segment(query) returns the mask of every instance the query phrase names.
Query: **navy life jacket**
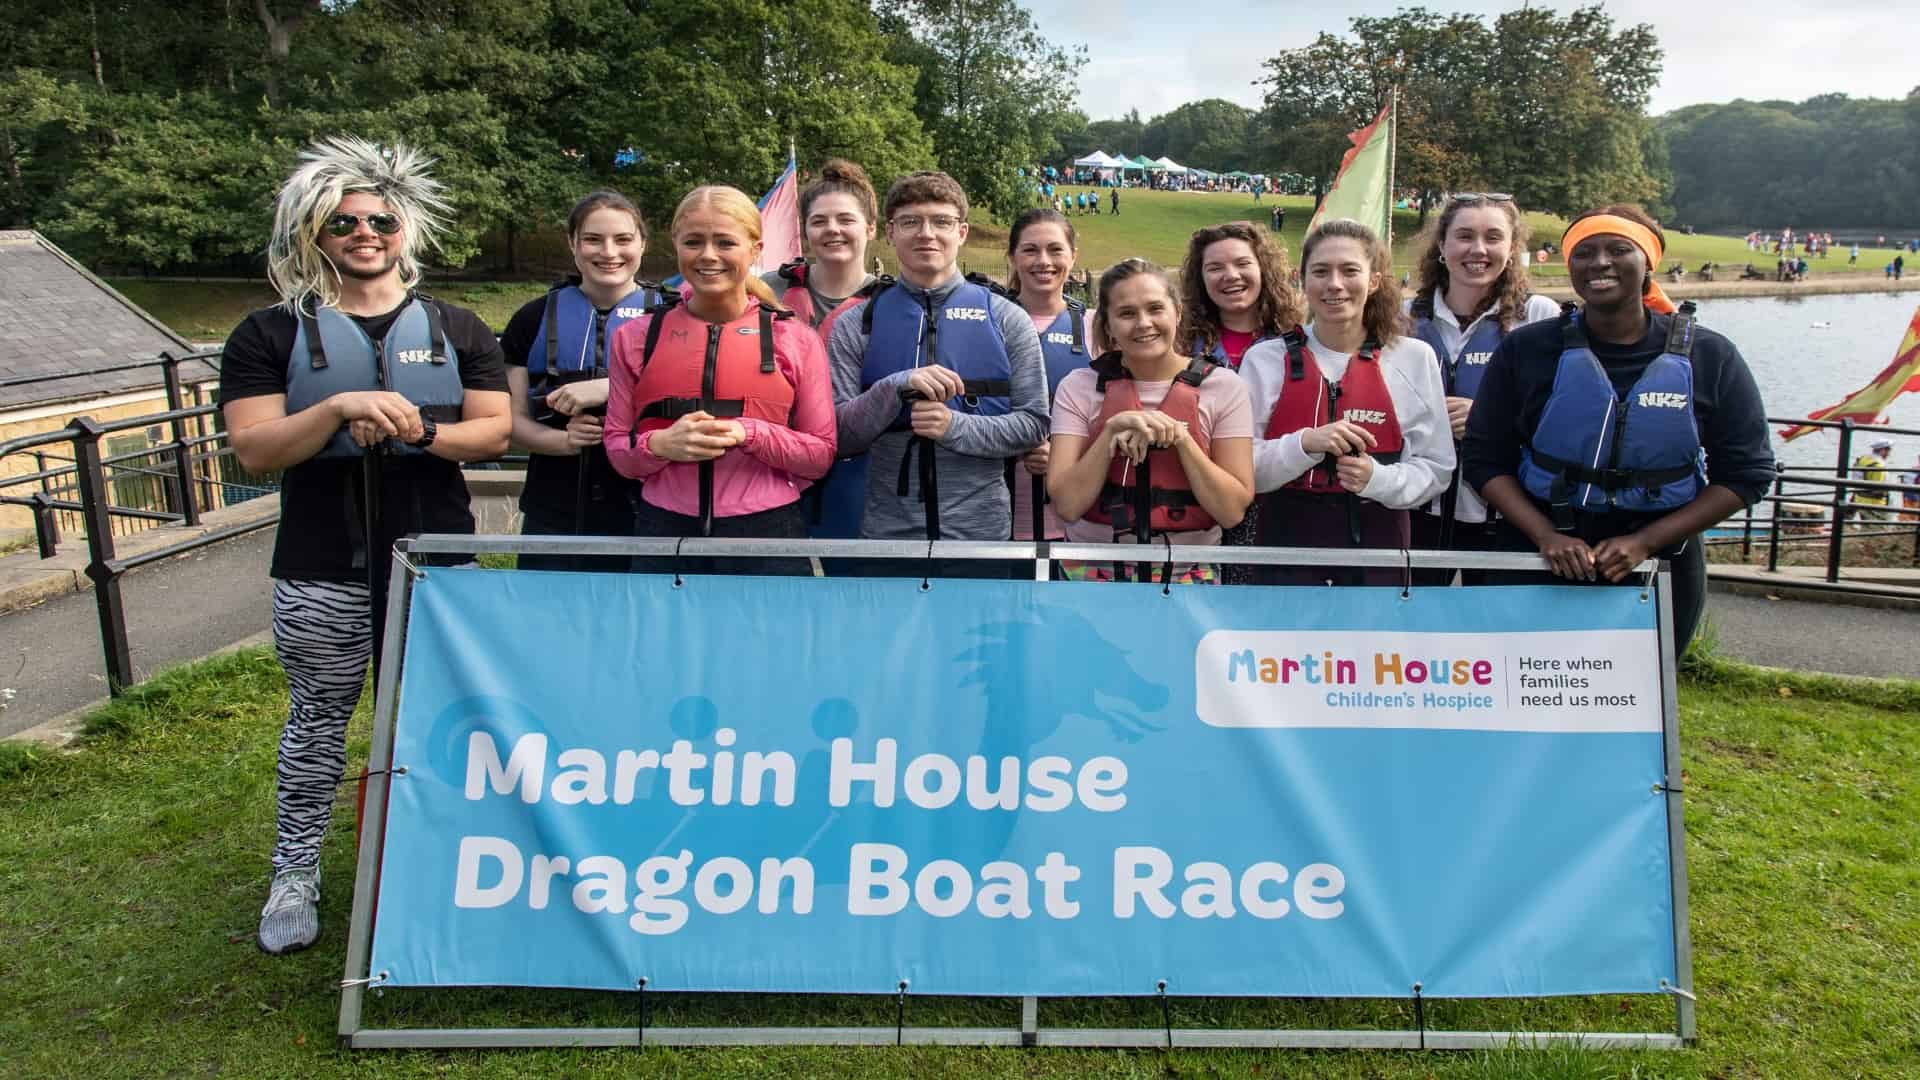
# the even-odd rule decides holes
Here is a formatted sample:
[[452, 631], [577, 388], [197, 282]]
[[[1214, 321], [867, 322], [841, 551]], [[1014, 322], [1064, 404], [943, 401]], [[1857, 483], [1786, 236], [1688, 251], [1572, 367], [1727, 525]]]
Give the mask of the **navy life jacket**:
[[1446, 396], [1475, 398], [1493, 351], [1506, 334], [1497, 316], [1483, 318], [1474, 324], [1457, 352], [1450, 352], [1443, 342], [1442, 332], [1435, 323], [1432, 305], [1416, 300], [1410, 308], [1413, 319], [1413, 336], [1431, 346], [1439, 362]]
[[1049, 395], [1056, 393], [1060, 384], [1072, 371], [1089, 366], [1091, 362], [1085, 338], [1085, 306], [1075, 299], [1066, 299], [1066, 308], [1039, 336], [1047, 375]]
[[[937, 310], [899, 286], [881, 289], [862, 307], [862, 328], [869, 338], [862, 370], [862, 390], [899, 371], [937, 363], [956, 372], [966, 385], [964, 394], [947, 402], [956, 411], [982, 415], [1010, 414], [1011, 366], [999, 325], [992, 315], [990, 289], [971, 281], [961, 281]], [[910, 409], [904, 406], [891, 431], [908, 429]]]
[[1693, 379], [1690, 356], [1696, 334], [1693, 303], [1687, 302], [1673, 315], [1665, 347], [1623, 397], [1616, 394], [1612, 382], [1591, 349], [1576, 307], [1568, 303], [1560, 318], [1563, 346], [1553, 387], [1529, 444], [1522, 449], [1519, 477], [1528, 494], [1549, 504], [1556, 527], [1566, 532], [1574, 527], [1573, 511], [1665, 512], [1688, 504], [1706, 487], [1704, 459], [1694, 412]]
[[[380, 390], [398, 392], [437, 423], [455, 423], [461, 419], [464, 390], [459, 373], [457, 352], [447, 340], [444, 314], [436, 300], [415, 292], [393, 321], [383, 341], [377, 346], [353, 318], [330, 305], [311, 312], [302, 307], [298, 314], [299, 326], [288, 358], [286, 410], [290, 416], [339, 393]], [[364, 454], [343, 424], [315, 458], [355, 458]], [[389, 439], [387, 452], [412, 455], [426, 452]]]
[[[928, 296], [917, 297], [900, 287], [881, 288], [861, 307], [862, 330], [868, 337], [861, 376], [863, 391], [896, 372], [934, 364], [953, 370], [962, 380], [964, 393], [946, 402], [953, 411], [994, 417], [1011, 413], [1011, 364], [1002, 332], [992, 313], [993, 290], [975, 281], [963, 279], [936, 309]], [[940, 538], [935, 446], [916, 435], [903, 455], [894, 491], [899, 498], [908, 495], [911, 470], [917, 457], [921, 501], [925, 507], [928, 539]], [[910, 431], [911, 405], [903, 393], [902, 408], [888, 431]]]
[[[547, 406], [545, 398], [560, 386], [579, 381], [607, 378], [610, 346], [616, 331], [661, 301], [654, 286], [639, 282], [603, 316], [573, 279], [548, 291], [544, 312], [526, 359], [529, 387], [529, 413], [535, 419], [552, 427], [564, 427], [568, 419]], [[604, 407], [591, 412], [604, 415]]]

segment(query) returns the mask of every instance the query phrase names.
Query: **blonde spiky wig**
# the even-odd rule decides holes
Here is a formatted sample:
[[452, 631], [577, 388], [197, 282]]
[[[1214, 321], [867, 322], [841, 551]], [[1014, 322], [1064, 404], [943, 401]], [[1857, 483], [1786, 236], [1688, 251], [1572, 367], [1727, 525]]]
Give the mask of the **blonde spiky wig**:
[[339, 300], [339, 272], [317, 247], [321, 228], [349, 193], [368, 193], [383, 199], [402, 222], [402, 249], [397, 265], [403, 284], [411, 290], [422, 278], [418, 254], [425, 248], [435, 248], [451, 208], [442, 195], [445, 187], [427, 173], [433, 159], [399, 142], [385, 148], [355, 136], [336, 136], [319, 141], [301, 153], [300, 164], [277, 193], [272, 235], [267, 252], [268, 277], [288, 311], [312, 301], [315, 306], [331, 306]]

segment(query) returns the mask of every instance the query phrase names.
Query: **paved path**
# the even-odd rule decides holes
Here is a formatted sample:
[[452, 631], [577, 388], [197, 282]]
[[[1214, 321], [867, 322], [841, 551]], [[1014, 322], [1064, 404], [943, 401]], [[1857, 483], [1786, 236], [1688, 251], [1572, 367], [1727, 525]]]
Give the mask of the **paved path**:
[[[129, 572], [121, 581], [135, 675], [143, 677], [162, 667], [201, 657], [270, 627], [272, 586], [266, 572], [275, 530], [267, 529]], [[0, 736], [13, 734], [105, 698], [107, 688], [93, 592], [67, 593], [33, 607], [0, 616], [0, 687], [11, 687], [16, 695], [0, 716]]]
[[1707, 612], [1717, 634], [1719, 655], [1760, 665], [1855, 675], [1920, 679], [1920, 613], [1831, 603], [1768, 599], [1715, 590], [1709, 594]]

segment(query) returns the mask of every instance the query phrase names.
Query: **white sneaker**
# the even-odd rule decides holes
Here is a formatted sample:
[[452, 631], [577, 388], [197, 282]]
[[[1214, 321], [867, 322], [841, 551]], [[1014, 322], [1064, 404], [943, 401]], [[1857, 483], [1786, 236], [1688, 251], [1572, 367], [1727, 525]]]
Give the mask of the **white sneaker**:
[[317, 867], [287, 869], [277, 873], [273, 880], [268, 901], [263, 909], [258, 931], [258, 943], [261, 950], [269, 954], [280, 955], [307, 948], [317, 940], [319, 929], [318, 910], [319, 888], [319, 872]]

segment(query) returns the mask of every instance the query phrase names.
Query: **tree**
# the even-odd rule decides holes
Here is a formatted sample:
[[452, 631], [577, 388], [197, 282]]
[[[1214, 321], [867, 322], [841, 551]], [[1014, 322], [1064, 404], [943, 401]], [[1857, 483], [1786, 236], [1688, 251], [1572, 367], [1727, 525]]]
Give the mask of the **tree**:
[[1122, 119], [1096, 121], [1088, 124], [1088, 134], [1093, 139], [1094, 148], [1103, 149], [1114, 154], [1136, 155], [1143, 152], [1145, 125], [1140, 116], [1138, 109], [1134, 108]]
[[1658, 132], [1667, 146], [1672, 168], [1672, 210], [1681, 222], [1746, 230], [1840, 226], [1883, 228], [1911, 219], [1911, 194], [1920, 188], [1920, 155], [1913, 150], [1920, 133], [1920, 115], [1912, 101], [1852, 99], [1831, 93], [1801, 103], [1737, 101], [1723, 105], [1695, 106], [1664, 116]]
[[1218, 172], [1244, 168], [1251, 163], [1248, 148], [1248, 129], [1254, 113], [1250, 110], [1222, 99], [1208, 99], [1185, 104], [1147, 123], [1143, 136], [1144, 153], [1151, 157], [1170, 157], [1181, 163]]
[[1644, 114], [1647, 91], [1658, 75], [1661, 53], [1651, 27], [1635, 26], [1617, 31], [1603, 9], [1590, 6], [1563, 16], [1530, 7], [1500, 16], [1491, 28], [1474, 15], [1443, 16], [1421, 8], [1404, 9], [1389, 17], [1352, 19], [1350, 40], [1323, 33], [1310, 45], [1281, 53], [1266, 62], [1264, 125], [1269, 167], [1305, 173], [1322, 191], [1348, 145], [1344, 134], [1370, 121], [1395, 89], [1399, 94], [1396, 184], [1429, 193], [1471, 185], [1513, 192], [1531, 208], [1570, 212], [1597, 201], [1650, 200], [1659, 196], [1658, 166], [1645, 159], [1659, 150]]
[[940, 166], [956, 178], [972, 199], [1001, 221], [1028, 205], [1030, 192], [1019, 173], [1056, 149], [1052, 135], [1053, 120], [1070, 108], [1084, 49], [1062, 50], [1041, 35], [1028, 12], [1015, 0], [883, 0], [882, 23], [894, 40], [893, 58], [918, 70], [914, 110], [930, 137]]

